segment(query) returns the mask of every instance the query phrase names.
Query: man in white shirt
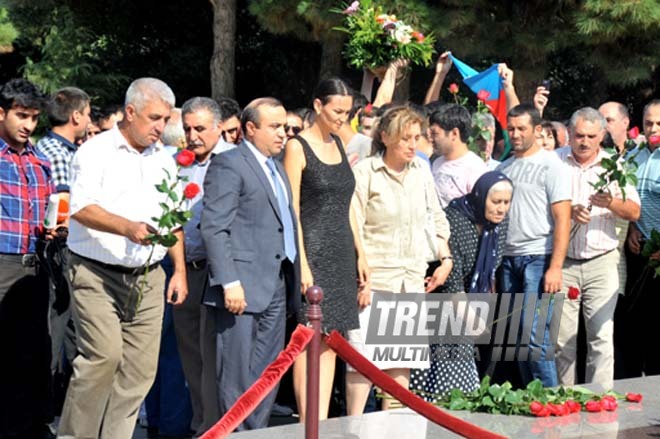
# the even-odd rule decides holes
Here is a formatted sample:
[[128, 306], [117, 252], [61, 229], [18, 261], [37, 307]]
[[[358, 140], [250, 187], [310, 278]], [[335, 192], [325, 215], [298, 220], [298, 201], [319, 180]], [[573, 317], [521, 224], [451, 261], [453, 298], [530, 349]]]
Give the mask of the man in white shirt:
[[477, 179], [489, 170], [483, 160], [473, 152], [468, 149], [467, 143], [472, 127], [472, 122], [470, 114], [464, 107], [456, 104], [451, 104], [442, 107], [430, 116], [429, 127], [429, 135], [433, 143], [435, 152], [440, 156], [433, 162], [432, 171], [441, 205], [444, 209], [454, 199], [469, 193]]
[[[110, 130], [94, 137], [80, 148], [72, 160], [71, 183], [69, 248], [71, 252], [69, 272], [72, 289], [72, 303], [78, 350], [57, 437], [68, 438], [97, 437], [123, 439], [131, 437], [136, 421], [138, 410], [155, 377], [161, 331], [165, 274], [158, 264], [168, 250], [164, 247], [151, 245], [147, 235], [156, 232], [157, 224], [152, 218], [163, 214], [159, 203], [164, 196], [154, 188], [170, 175], [177, 175], [174, 159], [157, 143], [169, 118], [175, 99], [173, 92], [164, 82], [153, 78], [141, 78], [131, 83], [126, 94], [124, 120]], [[183, 246], [183, 230], [174, 232], [179, 241], [168, 251], [175, 269], [167, 291], [167, 301], [176, 305], [181, 304], [188, 295]]]

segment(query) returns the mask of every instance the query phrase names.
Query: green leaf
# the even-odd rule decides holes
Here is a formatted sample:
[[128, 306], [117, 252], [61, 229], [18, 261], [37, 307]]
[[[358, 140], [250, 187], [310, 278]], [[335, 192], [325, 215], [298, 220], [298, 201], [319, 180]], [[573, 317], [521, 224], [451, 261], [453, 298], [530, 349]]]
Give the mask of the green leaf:
[[175, 191], [169, 189], [168, 196], [173, 202], [178, 202], [179, 199], [178, 196]]
[[160, 202], [159, 204], [162, 209], [164, 212], [168, 212], [170, 209], [170, 208], [166, 203]]
[[467, 401], [463, 398], [456, 398], [451, 400], [449, 407], [450, 410], [461, 410], [465, 409], [465, 406]]
[[155, 186], [158, 191], [158, 192], [165, 193], [169, 192], [169, 187], [166, 180], [163, 180], [161, 184]]
[[488, 396], [483, 397], [481, 401], [481, 405], [488, 407], [495, 407], [495, 404], [491, 397], [487, 395]]
[[171, 234], [162, 235], [160, 240], [160, 244], [168, 248], [173, 246], [177, 243], [178, 239], [175, 235], [170, 233]]

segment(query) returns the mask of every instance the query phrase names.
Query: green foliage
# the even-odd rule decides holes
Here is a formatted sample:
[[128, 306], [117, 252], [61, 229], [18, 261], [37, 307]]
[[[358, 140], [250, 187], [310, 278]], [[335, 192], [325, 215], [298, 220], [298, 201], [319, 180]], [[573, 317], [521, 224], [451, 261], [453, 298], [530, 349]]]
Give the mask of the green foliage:
[[5, 48], [10, 48], [15, 39], [20, 35], [18, 31], [10, 19], [8, 10], [4, 7], [0, 7], [0, 50], [3, 50]]
[[468, 139], [468, 148], [484, 160], [486, 159], [485, 150], [481, 145], [492, 140], [491, 131], [487, 128], [486, 119], [483, 115], [489, 114], [490, 111], [486, 105], [481, 100], [477, 100], [477, 109], [473, 117], [472, 131]]
[[420, 32], [415, 30], [408, 24], [407, 17], [398, 18], [394, 15], [385, 14], [382, 6], [374, 3], [370, 0], [362, 0], [354, 11], [348, 13], [343, 10], [335, 9], [334, 12], [345, 15], [345, 27], [335, 27], [336, 30], [344, 32], [349, 35], [344, 54], [350, 65], [359, 69], [366, 68], [374, 69], [378, 67], [385, 66], [392, 61], [402, 58], [410, 60], [413, 64], [426, 66], [430, 65], [434, 50], [434, 38], [431, 34], [425, 36]]

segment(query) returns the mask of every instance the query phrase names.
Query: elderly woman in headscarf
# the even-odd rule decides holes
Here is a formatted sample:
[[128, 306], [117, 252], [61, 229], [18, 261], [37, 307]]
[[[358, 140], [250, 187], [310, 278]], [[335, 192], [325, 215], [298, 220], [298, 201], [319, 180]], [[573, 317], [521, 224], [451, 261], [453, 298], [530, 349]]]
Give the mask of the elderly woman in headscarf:
[[[454, 259], [454, 266], [447, 280], [440, 288], [440, 293], [493, 293], [495, 289], [495, 273], [502, 260], [508, 224], [506, 217], [510, 207], [513, 188], [512, 182], [503, 174], [497, 171], [492, 171], [484, 174], [477, 180], [471, 192], [464, 196], [452, 200], [445, 210], [451, 233], [449, 241], [449, 247]], [[427, 400], [434, 400], [448, 393], [455, 388], [468, 392], [477, 388], [479, 384], [479, 376], [474, 358], [472, 344], [431, 345], [431, 368], [426, 370], [415, 370], [411, 375], [411, 388], [422, 393]]]

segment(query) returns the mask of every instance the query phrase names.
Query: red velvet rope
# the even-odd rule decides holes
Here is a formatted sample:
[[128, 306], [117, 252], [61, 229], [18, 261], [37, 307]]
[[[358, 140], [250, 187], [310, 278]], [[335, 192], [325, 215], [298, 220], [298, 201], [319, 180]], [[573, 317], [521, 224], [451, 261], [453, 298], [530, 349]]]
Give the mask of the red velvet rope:
[[273, 389], [298, 356], [310, 342], [314, 334], [313, 329], [298, 325], [292, 335], [288, 345], [264, 371], [256, 382], [242, 395], [225, 415], [210, 429], [202, 435], [200, 439], [219, 439], [224, 438], [234, 431], [254, 410], [259, 404]]
[[429, 420], [467, 438], [492, 439], [499, 439], [504, 437], [444, 412], [434, 405], [425, 401], [400, 385], [391, 377], [379, 369], [357, 351], [337, 332], [334, 331], [324, 339], [325, 343], [334, 350], [336, 354], [360, 373], [384, 391]]

